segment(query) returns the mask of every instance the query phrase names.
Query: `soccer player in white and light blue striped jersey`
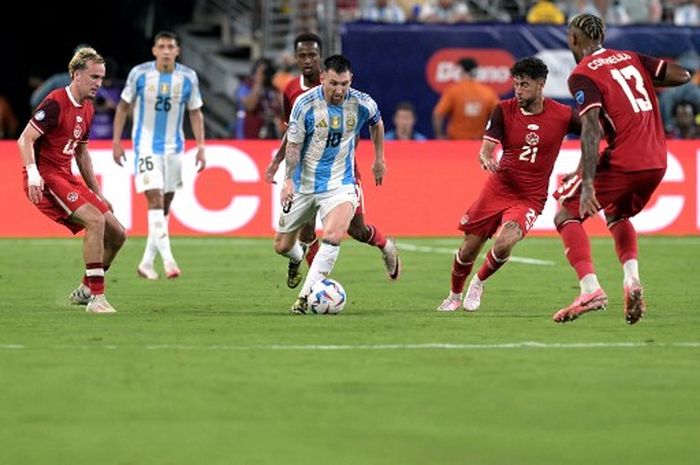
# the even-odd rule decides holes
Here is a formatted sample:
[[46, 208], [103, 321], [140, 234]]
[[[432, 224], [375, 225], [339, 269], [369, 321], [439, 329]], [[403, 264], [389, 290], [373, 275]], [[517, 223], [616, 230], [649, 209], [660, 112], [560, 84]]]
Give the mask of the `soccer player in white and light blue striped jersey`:
[[313, 261], [298, 297], [291, 309], [293, 313], [307, 313], [307, 297], [313, 284], [322, 279], [330, 273], [337, 259], [341, 241], [348, 228], [358, 202], [355, 186], [355, 159], [356, 137], [364, 124], [368, 123], [375, 154], [375, 159], [372, 169], [377, 185], [381, 185], [385, 171], [384, 150], [384, 125], [376, 103], [369, 95], [350, 88], [352, 76], [349, 60], [341, 55], [335, 55], [325, 59], [320, 85], [298, 97], [292, 109], [287, 133], [286, 162], [286, 173], [281, 195], [282, 209], [275, 241], [275, 251], [295, 262], [301, 261], [303, 250], [297, 239], [300, 229], [319, 212], [323, 226], [323, 242]]
[[182, 186], [181, 163], [185, 140], [183, 130], [184, 112], [188, 109], [191, 126], [197, 145], [196, 164], [200, 172], [206, 165], [204, 146], [204, 129], [201, 97], [196, 73], [193, 69], [175, 62], [180, 50], [177, 36], [171, 32], [163, 31], [156, 34], [152, 50], [155, 60], [138, 65], [131, 70], [117, 108], [114, 122], [113, 153], [115, 162], [122, 166], [125, 160], [121, 139], [127, 115], [133, 105], [133, 119], [132, 138], [135, 155], [135, 182], [137, 193], [145, 192], [148, 204], [148, 238], [144, 255], [137, 269], [138, 275], [147, 279], [158, 279], [158, 274], [153, 267], [156, 254], [160, 253], [167, 278], [175, 278], [182, 274], [174, 259], [169, 242], [167, 215], [176, 190]]

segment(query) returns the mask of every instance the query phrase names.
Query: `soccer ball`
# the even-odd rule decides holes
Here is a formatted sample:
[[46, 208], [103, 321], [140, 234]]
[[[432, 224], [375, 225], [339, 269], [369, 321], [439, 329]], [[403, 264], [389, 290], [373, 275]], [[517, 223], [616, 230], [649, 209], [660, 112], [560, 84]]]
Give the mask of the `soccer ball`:
[[335, 314], [340, 313], [343, 309], [347, 300], [345, 291], [341, 285], [336, 281], [328, 277], [317, 282], [312, 287], [308, 299], [308, 305], [312, 312], [318, 314]]

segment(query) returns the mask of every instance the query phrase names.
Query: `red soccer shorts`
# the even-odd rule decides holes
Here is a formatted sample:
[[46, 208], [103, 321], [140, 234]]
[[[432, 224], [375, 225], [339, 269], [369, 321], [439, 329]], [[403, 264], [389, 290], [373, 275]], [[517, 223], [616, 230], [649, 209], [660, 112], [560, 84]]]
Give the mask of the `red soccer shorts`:
[[[606, 215], [616, 218], [629, 218], [634, 216], [642, 210], [665, 175], [665, 169], [660, 169], [632, 172], [615, 171], [608, 168], [599, 170], [594, 177], [594, 185], [596, 197]], [[580, 201], [580, 190], [581, 180], [578, 174], [561, 185], [553, 195], [556, 200], [565, 207], [573, 216], [578, 217]]]
[[529, 204], [525, 201], [496, 197], [491, 194], [487, 196], [483, 193], [462, 216], [458, 229], [466, 233], [488, 238], [493, 236], [501, 225], [509, 221], [516, 221], [519, 225], [524, 238], [539, 215], [539, 209], [537, 205]]
[[[85, 227], [74, 223], [68, 221], [69, 217], [81, 206], [88, 203], [93, 205], [104, 214], [110, 210], [107, 204], [85, 185], [73, 176], [64, 173], [57, 172], [42, 174], [45, 185], [42, 199], [36, 206], [43, 214], [52, 220], [67, 227], [74, 235]], [[28, 194], [25, 172], [24, 189], [26, 194]]]
[[355, 187], [356, 193], [358, 200], [358, 205], [356, 209], [354, 214], [357, 215], [361, 214], [363, 215], [365, 213], [364, 208], [364, 199], [363, 192], [360, 179], [358, 178], [356, 181]]

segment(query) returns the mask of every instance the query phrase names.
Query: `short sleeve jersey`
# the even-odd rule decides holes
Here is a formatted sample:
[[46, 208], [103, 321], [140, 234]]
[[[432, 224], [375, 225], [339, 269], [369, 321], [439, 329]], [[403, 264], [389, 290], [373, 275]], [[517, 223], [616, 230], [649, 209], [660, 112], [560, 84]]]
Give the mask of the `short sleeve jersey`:
[[318, 86], [305, 93], [296, 100], [292, 109], [287, 135], [289, 142], [302, 145], [301, 159], [293, 176], [293, 180], [297, 191], [301, 193], [321, 193], [348, 184], [355, 184], [355, 144], [356, 136], [364, 124], [374, 125], [381, 121], [381, 114], [375, 101], [368, 95], [354, 89], [349, 89], [343, 102], [339, 105], [329, 105], [324, 98], [322, 86]]
[[298, 96], [305, 92], [311, 88], [304, 85], [303, 76], [299, 76], [299, 77], [291, 80], [286, 86], [283, 92], [283, 105], [285, 122], [289, 121], [292, 108]]
[[33, 113], [30, 123], [42, 136], [34, 144], [36, 165], [41, 173], [60, 171], [69, 174], [71, 173], [71, 162], [77, 145], [88, 141], [90, 127], [94, 113], [94, 109], [91, 101], [85, 99], [81, 105], [71, 95], [68, 87], [52, 91], [39, 105]]
[[135, 152], [140, 156], [153, 155], [168, 155], [183, 153], [185, 139], [183, 129], [184, 109], [195, 110], [203, 106], [196, 71], [177, 62], [174, 70], [170, 73], [162, 73], [157, 69], [155, 60], [134, 67], [130, 72], [125, 86], [121, 94], [121, 99], [134, 105], [133, 118], [132, 138]]
[[446, 89], [435, 108], [436, 113], [448, 119], [446, 134], [449, 139], [455, 140], [474, 139], [479, 140], [483, 136], [486, 124], [492, 112], [499, 102], [499, 98], [495, 91], [487, 86], [472, 80], [468, 80], [451, 85]]
[[666, 63], [662, 60], [628, 51], [602, 49], [585, 57], [575, 68], [568, 80], [569, 88], [577, 103], [580, 116], [595, 107], [600, 108], [601, 123], [605, 131], [607, 142], [610, 149], [610, 166], [624, 172], [632, 172], [666, 167], [666, 142], [659, 107], [652, 80], [665, 77]]
[[490, 177], [486, 188], [494, 189], [499, 195], [538, 202], [543, 209], [547, 194], [549, 179], [563, 140], [567, 133], [580, 133], [580, 121], [572, 108], [548, 98], [544, 98], [543, 111], [538, 114], [528, 113], [521, 109], [515, 98], [500, 102], [489, 121], [484, 139], [502, 144], [503, 153], [495, 176]]

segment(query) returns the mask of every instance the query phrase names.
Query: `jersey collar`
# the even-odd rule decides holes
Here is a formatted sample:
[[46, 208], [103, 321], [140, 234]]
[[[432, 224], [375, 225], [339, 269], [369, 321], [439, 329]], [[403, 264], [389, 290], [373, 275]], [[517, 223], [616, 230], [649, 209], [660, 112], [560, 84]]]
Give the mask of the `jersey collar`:
[[69, 99], [74, 106], [79, 108], [83, 106], [77, 102], [71, 92], [69, 86], [66, 86], [65, 89]]

